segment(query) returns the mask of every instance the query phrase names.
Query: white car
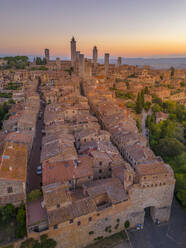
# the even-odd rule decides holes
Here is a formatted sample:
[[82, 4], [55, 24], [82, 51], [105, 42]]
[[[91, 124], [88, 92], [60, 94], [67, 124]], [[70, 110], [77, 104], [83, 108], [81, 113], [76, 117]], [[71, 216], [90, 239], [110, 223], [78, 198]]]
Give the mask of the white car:
[[38, 167], [37, 165], [37, 170], [36, 171], [37, 175], [41, 175], [42, 173], [42, 166], [40, 164]]

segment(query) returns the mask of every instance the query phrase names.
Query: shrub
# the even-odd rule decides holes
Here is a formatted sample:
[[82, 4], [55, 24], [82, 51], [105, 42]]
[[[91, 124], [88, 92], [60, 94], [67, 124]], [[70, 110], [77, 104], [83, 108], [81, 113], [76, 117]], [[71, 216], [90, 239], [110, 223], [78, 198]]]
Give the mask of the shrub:
[[30, 201], [28, 202], [38, 200], [42, 195], [41, 190], [37, 189], [34, 190], [29, 193], [27, 200]]
[[130, 226], [130, 222], [127, 220], [124, 225], [127, 230]]
[[90, 231], [89, 234], [89, 235], [93, 235], [94, 233], [94, 231]]

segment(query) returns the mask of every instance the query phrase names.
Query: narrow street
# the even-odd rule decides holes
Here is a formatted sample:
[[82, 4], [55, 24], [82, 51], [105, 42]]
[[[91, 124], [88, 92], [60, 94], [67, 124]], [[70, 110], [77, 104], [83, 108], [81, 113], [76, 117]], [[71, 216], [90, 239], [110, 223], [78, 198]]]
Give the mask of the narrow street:
[[146, 122], [147, 116], [152, 114], [152, 110], [150, 108], [148, 112], [146, 112], [143, 108], [142, 115], [142, 135], [147, 139], [147, 143], [149, 146], [149, 131], [146, 127]]
[[40, 95], [40, 111], [38, 115], [38, 119], [36, 125], [36, 130], [32, 148], [28, 164], [27, 175], [27, 193], [28, 193], [35, 189], [40, 189], [42, 181], [42, 175], [37, 175], [36, 170], [37, 170], [37, 166], [40, 165], [41, 146], [42, 144], [42, 131], [44, 123], [44, 117], [45, 103], [42, 97], [40, 89], [40, 83], [38, 86], [38, 90], [37, 90]]

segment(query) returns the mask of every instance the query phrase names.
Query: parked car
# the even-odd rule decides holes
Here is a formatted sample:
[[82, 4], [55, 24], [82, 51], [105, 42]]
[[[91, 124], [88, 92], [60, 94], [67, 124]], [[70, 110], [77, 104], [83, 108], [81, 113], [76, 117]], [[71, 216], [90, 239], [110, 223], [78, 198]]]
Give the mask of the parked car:
[[39, 175], [43, 174], [42, 173], [42, 165], [38, 165], [40, 166], [37, 166], [36, 174]]

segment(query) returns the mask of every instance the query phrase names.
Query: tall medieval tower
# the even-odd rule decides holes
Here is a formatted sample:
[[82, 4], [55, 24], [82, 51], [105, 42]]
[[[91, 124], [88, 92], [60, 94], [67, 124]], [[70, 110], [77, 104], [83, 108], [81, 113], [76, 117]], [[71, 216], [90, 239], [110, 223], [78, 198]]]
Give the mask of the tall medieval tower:
[[47, 64], [50, 58], [49, 51], [50, 50], [46, 48], [44, 52], [45, 52], [45, 57]]
[[71, 64], [73, 68], [75, 66], [76, 56], [76, 42], [74, 38], [75, 37], [72, 37], [71, 44]]
[[94, 46], [93, 51], [93, 64], [96, 65], [97, 64], [98, 56], [98, 51], [96, 46]]

